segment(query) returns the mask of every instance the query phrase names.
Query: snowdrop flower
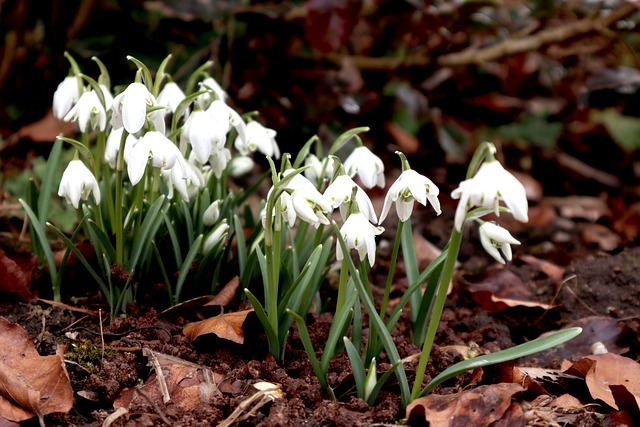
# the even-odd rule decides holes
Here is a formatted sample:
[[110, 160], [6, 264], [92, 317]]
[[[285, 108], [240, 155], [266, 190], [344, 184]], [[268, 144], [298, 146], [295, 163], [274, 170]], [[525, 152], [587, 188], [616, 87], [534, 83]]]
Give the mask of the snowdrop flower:
[[189, 162], [175, 164], [174, 167], [170, 169], [162, 169], [161, 173], [167, 179], [169, 186], [167, 198], [172, 199], [173, 197], [173, 189], [177, 190], [183, 200], [188, 202], [193, 195], [197, 192], [197, 190], [205, 185], [204, 176], [198, 167]]
[[360, 178], [364, 186], [368, 188], [372, 188], [376, 185], [384, 189], [385, 184], [384, 165], [381, 159], [366, 147], [362, 146], [354, 149], [353, 151], [344, 162], [344, 167], [348, 175], [352, 177], [357, 174]]
[[[107, 138], [104, 155], [104, 159], [112, 169], [116, 168], [118, 149], [119, 151], [122, 136], [124, 131], [123, 127], [116, 129], [112, 129]], [[129, 134], [126, 139], [124, 149], [124, 161], [128, 163], [129, 155], [133, 146], [135, 145], [138, 140], [133, 134]]]
[[339, 175], [334, 180], [327, 188], [323, 194], [333, 209], [340, 207], [341, 218], [345, 220], [349, 203], [351, 199], [353, 188], [357, 188], [355, 196], [355, 200], [358, 206], [359, 211], [363, 213], [368, 220], [374, 223], [378, 222], [377, 216], [373, 207], [371, 200], [364, 190], [355, 183], [352, 178], [346, 175]]
[[511, 212], [515, 219], [522, 222], [528, 222], [528, 209], [526, 193], [523, 185], [496, 160], [482, 163], [475, 176], [460, 183], [458, 188], [453, 191], [451, 195], [453, 199], [460, 199], [455, 215], [455, 229], [461, 231], [468, 209], [474, 206], [481, 206], [494, 211], [499, 216], [499, 201], [503, 200], [506, 206]]
[[255, 163], [250, 157], [246, 156], [236, 156], [231, 159], [228, 166], [229, 170], [229, 174], [233, 177], [238, 177], [246, 174], [253, 170]]
[[411, 169], [404, 170], [397, 180], [390, 187], [386, 195], [380, 219], [379, 224], [385, 219], [390, 209], [391, 203], [396, 202], [396, 209], [399, 220], [403, 222], [409, 219], [413, 210], [414, 200], [426, 207], [427, 199], [439, 216], [441, 213], [440, 204], [438, 198], [439, 190], [437, 186], [428, 178]]
[[192, 112], [187, 119], [182, 129], [180, 140], [180, 149], [183, 154], [186, 152], [187, 144], [191, 145], [192, 150], [191, 153], [200, 164], [205, 164], [211, 155], [212, 147], [223, 147], [229, 127], [214, 125], [214, 118], [206, 111], [198, 110]]
[[252, 121], [246, 124], [246, 135], [243, 139], [239, 134], [234, 143], [236, 149], [241, 153], [245, 155], [254, 152], [258, 150], [266, 156], [278, 159], [280, 156], [280, 151], [275, 138], [277, 133], [273, 129], [267, 128], [255, 121]]
[[[513, 237], [506, 229], [490, 222], [485, 222], [479, 227], [480, 239], [481, 243], [484, 248], [494, 259], [503, 264], [505, 264], [505, 260], [509, 262], [512, 258], [511, 244], [519, 245], [521, 243]], [[501, 251], [503, 256], [500, 255], [498, 248]]]
[[228, 95], [215, 79], [211, 77], [208, 77], [201, 82], [200, 81], [201, 90], [210, 89], [216, 95], [213, 95], [210, 93], [203, 94], [197, 97], [197, 102], [202, 109], [206, 109], [210, 102], [216, 98], [224, 102], [226, 101]]
[[[366, 216], [363, 213], [359, 212], [350, 215], [342, 226], [340, 231], [342, 236], [345, 241], [347, 248], [354, 249], [358, 252], [361, 262], [367, 255], [370, 266], [375, 263], [375, 251], [376, 249], [375, 236], [380, 235], [384, 230], [382, 227], [376, 226], [370, 223]], [[336, 247], [336, 259], [341, 262], [344, 257], [341, 245], [338, 243]]]
[[133, 146], [129, 155], [129, 159], [127, 165], [127, 171], [132, 185], [136, 185], [141, 179], [144, 174], [148, 160], [152, 160], [152, 166], [167, 170], [173, 168], [178, 163], [183, 175], [182, 178], [186, 178], [187, 165], [185, 160], [177, 146], [159, 131], [149, 131]]
[[203, 214], [203, 224], [206, 226], [211, 226], [215, 224], [218, 220], [220, 215], [220, 205], [222, 202], [222, 200], [216, 200], [207, 208]]
[[220, 179], [223, 173], [226, 169], [228, 164], [231, 159], [231, 154], [229, 149], [225, 148], [219, 148], [215, 145], [212, 150], [211, 154], [209, 158], [209, 162], [212, 170], [216, 177], [216, 178]]
[[77, 210], [80, 199], [86, 200], [91, 192], [93, 194], [96, 205], [100, 203], [100, 190], [96, 179], [90, 170], [84, 164], [81, 160], [72, 160], [63, 173], [59, 187], [58, 196], [65, 197], [68, 204], [72, 204]]
[[174, 82], [167, 82], [162, 89], [158, 95], [157, 101], [158, 105], [164, 106], [168, 107], [171, 112], [175, 113], [179, 104], [184, 100], [186, 96], [180, 87]]
[[212, 249], [219, 244], [222, 245], [227, 237], [229, 226], [227, 223], [226, 219], [223, 219], [210, 233], [206, 238], [203, 244], [203, 254], [206, 254]]
[[[309, 154], [305, 160], [305, 166], [311, 166], [304, 171], [304, 175], [312, 182], [318, 182], [320, 175], [325, 179], [329, 179], [333, 176], [334, 170], [333, 164], [328, 157], [320, 161], [317, 156], [313, 154]], [[322, 174], [322, 170], [325, 164], [327, 164], [323, 176]]]
[[68, 76], [59, 84], [53, 96], [53, 113], [55, 117], [61, 120], [65, 117], [72, 107], [75, 102], [80, 98], [80, 89], [82, 86], [81, 80], [75, 76]]
[[89, 124], [93, 130], [98, 127], [101, 131], [104, 131], [106, 127], [106, 111], [94, 89], [83, 93], [70, 111], [65, 115], [64, 120], [68, 122], [77, 121], [81, 132], [84, 132]]
[[[153, 95], [149, 92], [144, 84], [140, 83], [132, 83], [121, 93], [113, 99], [112, 108], [112, 117], [111, 122], [113, 127], [117, 129], [123, 126], [130, 133], [136, 133], [141, 130], [144, 125], [147, 115], [147, 107], [158, 106], [157, 101]], [[158, 125], [160, 121], [154, 120], [154, 124]], [[163, 132], [165, 129], [157, 129]], [[154, 117], [158, 117], [157, 112]]]

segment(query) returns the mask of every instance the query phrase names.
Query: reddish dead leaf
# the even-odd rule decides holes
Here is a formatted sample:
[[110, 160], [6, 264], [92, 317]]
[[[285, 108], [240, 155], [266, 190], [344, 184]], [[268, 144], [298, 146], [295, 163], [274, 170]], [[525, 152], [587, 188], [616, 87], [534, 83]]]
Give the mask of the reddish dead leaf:
[[556, 207], [559, 211], [561, 216], [568, 218], [576, 218], [594, 221], [606, 216], [610, 216], [610, 210], [605, 200], [597, 197], [583, 196], [570, 196], [566, 197], [553, 197], [545, 198], [545, 201]]
[[75, 123], [62, 121], [57, 119], [53, 116], [52, 110], [49, 110], [43, 118], [35, 122], [22, 127], [17, 133], [18, 138], [21, 139], [27, 138], [35, 142], [53, 142], [59, 134], [68, 134], [72, 132], [76, 125]]
[[34, 255], [16, 256], [9, 256], [0, 247], [0, 291], [8, 292], [14, 294], [24, 301], [31, 301], [35, 298], [31, 291], [32, 273], [36, 265], [37, 259]]
[[45, 415], [55, 412], [68, 412], [73, 406], [73, 392], [63, 359], [64, 347], [59, 346], [56, 355], [46, 356], [40, 356], [34, 346], [31, 337], [21, 326], [12, 323], [0, 316], [0, 416], [12, 421], [21, 421], [37, 416], [41, 418]]
[[580, 359], [569, 368], [566, 373], [584, 378], [592, 398], [601, 400], [616, 410], [626, 408], [636, 412], [640, 406], [640, 364], [632, 359], [611, 353], [592, 355]]
[[522, 386], [528, 390], [528, 393], [534, 393], [540, 395], [557, 395], [568, 389], [572, 389], [583, 384], [583, 380], [579, 378], [562, 372], [558, 370], [535, 367], [518, 366], [512, 368], [513, 378], [513, 382]]
[[611, 251], [618, 248], [622, 242], [620, 236], [613, 232], [607, 227], [603, 225], [595, 223], [588, 223], [583, 225], [582, 234], [583, 241], [587, 244], [594, 244], [604, 251]]
[[386, 122], [385, 125], [385, 129], [393, 138], [402, 151], [408, 155], [416, 153], [420, 147], [420, 142], [417, 137], [407, 132], [397, 124], [392, 122]]
[[358, 21], [361, 2], [354, 0], [306, 0], [306, 6], [308, 11], [308, 15], [305, 27], [305, 37], [312, 47], [322, 53], [334, 52], [343, 47], [350, 37], [354, 28]]
[[470, 284], [469, 289], [473, 299], [485, 309], [494, 312], [499, 312], [509, 307], [523, 306], [524, 307], [537, 307], [549, 310], [552, 306], [543, 303], [532, 301], [534, 297], [523, 281], [516, 275], [510, 271], [504, 268], [493, 268], [487, 270], [485, 277], [481, 281]]
[[526, 254], [519, 257], [519, 259], [529, 265], [537, 268], [550, 278], [560, 280], [564, 277], [565, 269], [557, 265], [545, 260], [540, 259], [531, 255], [526, 255]]
[[114, 402], [114, 409], [122, 407], [128, 408], [142, 403], [146, 403], [146, 399], [143, 395], [158, 404], [171, 402], [186, 411], [191, 411], [200, 403], [209, 404], [212, 399], [222, 397], [217, 385], [226, 377], [219, 373], [213, 372], [207, 367], [198, 365], [172, 356], [155, 352], [149, 349], [144, 349], [142, 353], [149, 358], [149, 365], [153, 367], [155, 372], [145, 384], [138, 388], [125, 389]]
[[630, 206], [623, 206], [621, 215], [616, 215], [616, 219], [613, 223], [613, 229], [622, 235], [629, 241], [634, 241], [640, 234], [640, 202], [636, 202]]
[[[415, 400], [406, 408], [406, 417], [423, 415], [431, 427], [449, 427], [488, 426], [504, 417], [507, 413], [512, 403], [512, 397], [517, 393], [524, 391], [524, 388], [517, 384], [507, 383], [500, 383], [491, 385], [485, 385], [458, 393], [449, 395], [438, 395], [432, 394]], [[511, 419], [509, 425], [524, 425], [524, 419], [523, 414], [519, 420]]]
[[511, 172], [524, 186], [526, 195], [528, 200], [537, 202], [541, 200], [543, 195], [543, 188], [540, 182], [534, 178], [530, 174], [512, 170]]
[[239, 285], [239, 276], [234, 276], [213, 298], [213, 299], [205, 304], [205, 306], [216, 305], [221, 306], [225, 306], [229, 304], [233, 299], [235, 295], [237, 289]]
[[193, 341], [200, 336], [207, 334], [214, 334], [220, 338], [232, 341], [240, 344], [244, 344], [244, 335], [242, 327], [245, 320], [249, 313], [255, 311], [252, 309], [220, 315], [205, 320], [188, 324], [182, 332]]

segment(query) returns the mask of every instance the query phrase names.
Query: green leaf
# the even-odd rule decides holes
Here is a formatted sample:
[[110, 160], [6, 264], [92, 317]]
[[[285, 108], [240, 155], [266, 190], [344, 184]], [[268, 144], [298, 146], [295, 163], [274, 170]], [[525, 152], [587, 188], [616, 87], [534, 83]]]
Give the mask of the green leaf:
[[25, 201], [19, 198], [19, 203], [23, 206], [33, 229], [37, 236], [38, 240], [46, 258], [49, 269], [49, 273], [52, 283], [56, 282], [57, 271], [52, 250], [46, 236], [45, 230], [33, 211]]
[[56, 181], [55, 177], [60, 173], [59, 168], [61, 156], [62, 142], [57, 139], [56, 140], [53, 145], [47, 161], [45, 171], [42, 180], [37, 202], [37, 207], [38, 219], [42, 227], [48, 219], [51, 201], [53, 186]]
[[150, 242], [154, 237], [163, 219], [163, 215], [160, 215], [160, 211], [163, 206], [165, 200], [164, 196], [160, 196], [149, 209], [141, 225], [138, 233], [135, 238], [129, 262], [127, 266], [127, 271], [133, 272], [141, 258], [146, 255]]
[[353, 373], [357, 391], [357, 396], [362, 399], [364, 399], [365, 385], [366, 376], [365, 369], [364, 365], [360, 356], [359, 352], [351, 341], [348, 337], [343, 337], [343, 339], [346, 351], [349, 358]]
[[592, 121], [603, 124], [615, 142], [623, 149], [629, 153], [640, 148], [640, 118], [636, 117], [626, 116], [622, 114], [617, 110], [613, 108], [609, 108], [601, 111], [592, 111], [590, 117]]
[[178, 278], [176, 284], [176, 288], [174, 296], [174, 304], [178, 304], [180, 295], [183, 285], [190, 270], [191, 265], [193, 262], [200, 249], [203, 237], [202, 233], [195, 240], [186, 256], [184, 261], [181, 266]]
[[262, 324], [266, 334], [270, 353], [273, 355], [275, 354], [279, 354], [280, 350], [280, 346], [276, 330], [272, 327], [268, 317], [262, 305], [251, 291], [245, 288], [245, 294], [249, 299], [261, 324]]
[[426, 395], [441, 383], [461, 373], [477, 368], [500, 363], [536, 353], [552, 348], [576, 337], [582, 332], [582, 328], [574, 327], [555, 332], [508, 349], [462, 361], [446, 369], [437, 376], [419, 393], [419, 397]]

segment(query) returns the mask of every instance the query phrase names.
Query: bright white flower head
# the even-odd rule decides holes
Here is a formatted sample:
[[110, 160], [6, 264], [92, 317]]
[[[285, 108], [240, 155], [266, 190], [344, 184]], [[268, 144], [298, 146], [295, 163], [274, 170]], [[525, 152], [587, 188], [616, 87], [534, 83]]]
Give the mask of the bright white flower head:
[[[113, 99], [112, 108], [112, 117], [111, 122], [113, 127], [117, 129], [123, 126], [130, 133], [136, 133], [141, 130], [144, 125], [147, 115], [147, 107], [158, 106], [157, 101], [153, 95], [149, 92], [144, 84], [140, 83], [132, 83], [121, 93]], [[163, 132], [165, 129], [156, 129]], [[155, 116], [159, 116], [156, 112]]]
[[[224, 129], [225, 139], [227, 133], [229, 132], [232, 126], [237, 130], [238, 137], [241, 141], [245, 141], [247, 138], [247, 125], [239, 114], [232, 108], [220, 100], [214, 100], [206, 110], [213, 118], [215, 126], [219, 126], [221, 130]], [[223, 145], [226, 140], [221, 142]]]
[[372, 152], [366, 146], [361, 146], [354, 149], [353, 151], [344, 162], [344, 167], [348, 175], [352, 177], [357, 174], [360, 178], [364, 186], [368, 188], [372, 188], [376, 185], [384, 189], [385, 184], [384, 165], [381, 159]]
[[347, 211], [349, 203], [351, 199], [353, 188], [357, 188], [355, 196], [355, 200], [358, 206], [359, 211], [363, 213], [368, 220], [374, 223], [379, 222], [372, 203], [369, 197], [364, 190], [355, 183], [352, 178], [346, 175], [338, 175], [335, 179], [327, 188], [323, 194], [333, 209], [339, 207], [341, 216], [344, 221], [347, 216]]
[[183, 153], [186, 153], [187, 144], [190, 144], [192, 148], [191, 152], [196, 161], [202, 164], [206, 163], [211, 155], [213, 147], [219, 148], [224, 146], [228, 130], [228, 125], [215, 124], [213, 116], [206, 111], [200, 110], [192, 112], [187, 119], [182, 129], [180, 140], [180, 148]]
[[167, 82], [162, 89], [158, 95], [157, 101], [158, 105], [164, 106], [168, 107], [171, 112], [175, 113], [178, 106], [185, 98], [185, 95], [181, 88], [174, 82]]
[[[479, 227], [480, 239], [481, 243], [484, 248], [494, 259], [503, 264], [505, 264], [505, 260], [509, 262], [512, 258], [511, 244], [517, 245], [521, 244], [506, 229], [490, 222], [485, 222]], [[503, 256], [500, 255], [498, 248], [501, 251]]]
[[132, 148], [128, 158], [127, 168], [128, 176], [133, 186], [140, 181], [144, 174], [148, 160], [150, 160], [153, 167], [161, 168], [167, 170], [173, 168], [178, 162], [182, 173], [182, 178], [186, 179], [187, 164], [185, 160], [177, 146], [159, 131], [149, 131]]
[[[116, 129], [112, 129], [107, 138], [104, 155], [104, 160], [108, 163], [111, 168], [116, 168], [117, 156], [122, 136], [124, 131], [123, 127]], [[132, 148], [137, 143], [137, 139], [134, 135], [130, 134], [126, 138], [124, 150], [124, 161], [128, 163], [130, 153]]]
[[[359, 212], [350, 215], [342, 226], [340, 231], [342, 236], [345, 241], [347, 248], [354, 249], [358, 252], [361, 262], [367, 255], [370, 266], [375, 263], [375, 253], [376, 247], [375, 236], [380, 235], [384, 230], [384, 228], [371, 224], [364, 214]], [[338, 243], [336, 247], [336, 260], [341, 261], [344, 257], [341, 245]]]
[[222, 202], [222, 200], [217, 200], [212, 203], [208, 207], [203, 214], [203, 221], [204, 225], [208, 226], [212, 226], [218, 221], [220, 214], [220, 205]]
[[312, 182], [318, 182], [319, 177], [322, 175], [322, 169], [326, 163], [326, 166], [324, 172], [323, 179], [329, 179], [333, 176], [334, 170], [333, 163], [329, 157], [324, 158], [321, 162], [315, 154], [308, 154], [305, 160], [305, 166], [311, 166], [304, 171], [304, 175]]
[[523, 185], [496, 160], [482, 163], [475, 176], [460, 183], [458, 188], [453, 191], [451, 195], [453, 199], [460, 199], [455, 215], [455, 228], [460, 232], [464, 223], [467, 211], [474, 206], [480, 206], [494, 211], [499, 216], [499, 201], [503, 200], [515, 219], [522, 222], [528, 222], [528, 207], [526, 193]]
[[217, 245], [219, 244], [223, 245], [228, 233], [229, 227], [227, 223], [226, 219], [223, 219], [208, 235], [203, 243], [203, 254], [206, 254]]
[[[175, 164], [170, 170], [164, 169], [161, 170], [162, 175], [168, 180], [168, 193], [167, 197], [172, 200], [175, 187], [183, 200], [188, 202], [192, 196], [194, 196], [197, 191], [205, 185], [204, 177], [199, 167], [196, 166], [189, 162]], [[183, 166], [186, 167], [183, 171]]]
[[231, 154], [230, 150], [224, 147], [220, 148], [214, 146], [212, 150], [211, 154], [209, 158], [209, 162], [212, 170], [216, 177], [216, 178], [220, 179], [223, 173], [226, 169], [231, 159]]
[[61, 120], [64, 118], [71, 109], [73, 105], [80, 98], [80, 89], [83, 85], [77, 76], [67, 76], [58, 86], [53, 97], [53, 113], [55, 117]]
[[233, 177], [237, 177], [248, 174], [249, 172], [253, 170], [255, 164], [252, 158], [245, 156], [239, 155], [241, 156], [236, 156], [231, 159], [228, 166], [229, 168], [229, 174]]
[[201, 82], [200, 81], [201, 90], [210, 89], [216, 95], [214, 96], [208, 93], [198, 96], [197, 102], [202, 109], [206, 109], [211, 101], [212, 101], [216, 96], [218, 100], [225, 102], [228, 96], [226, 92], [215, 79], [211, 77], [208, 77]]
[[413, 210], [414, 200], [425, 206], [428, 200], [438, 215], [441, 214], [440, 204], [438, 199], [439, 189], [430, 179], [422, 175], [411, 169], [404, 170], [397, 180], [390, 187], [386, 195], [379, 223], [382, 223], [386, 217], [390, 209], [391, 204], [395, 202], [399, 220], [403, 222], [409, 219]]
[[236, 149], [241, 153], [245, 155], [254, 152], [258, 150], [266, 156], [278, 159], [280, 156], [280, 151], [277, 143], [275, 139], [276, 133], [273, 129], [267, 128], [255, 121], [251, 121], [246, 124], [246, 134], [243, 140], [239, 134], [234, 143]]
[[69, 122], [73, 121], [77, 121], [81, 132], [85, 132], [88, 124], [93, 130], [97, 127], [102, 131], [104, 131], [106, 127], [106, 111], [94, 89], [83, 93], [70, 111], [65, 115], [64, 120]]
[[93, 194], [96, 205], [100, 203], [100, 190], [96, 179], [90, 170], [84, 164], [81, 160], [72, 160], [64, 171], [62, 176], [58, 193], [59, 197], [65, 197], [67, 203], [73, 205], [77, 210], [80, 199], [86, 200], [91, 192]]

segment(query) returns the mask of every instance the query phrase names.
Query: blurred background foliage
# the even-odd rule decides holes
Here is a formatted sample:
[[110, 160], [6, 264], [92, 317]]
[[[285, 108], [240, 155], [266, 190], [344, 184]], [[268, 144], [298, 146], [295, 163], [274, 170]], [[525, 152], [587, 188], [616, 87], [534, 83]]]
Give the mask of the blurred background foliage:
[[[54, 90], [70, 69], [62, 53], [69, 50], [87, 74], [97, 76], [98, 70], [90, 58], [97, 55], [109, 68], [114, 85], [131, 83], [135, 70], [127, 55], [140, 59], [153, 70], [169, 52], [174, 56], [170, 68], [179, 84], [207, 59], [216, 62], [211, 73], [229, 92], [232, 105], [242, 113], [257, 110], [261, 122], [277, 131], [282, 149], [293, 152], [315, 133], [327, 142], [348, 127], [370, 126], [365, 141], [389, 160], [395, 149], [403, 149], [416, 169], [429, 172], [439, 184], [461, 169], [475, 145], [487, 137], [502, 148], [509, 166], [532, 174], [545, 185], [546, 194], [566, 194], [609, 189], [623, 182], [636, 182], [640, 172], [638, 150], [640, 146], [640, 35], [637, 26], [640, 17], [638, 0], [480, 0], [474, 1], [366, 0], [246, 1], [236, 0], [54, 0], [46, 2], [29, 0], [0, 0], [0, 131], [4, 174], [8, 158], [22, 158], [33, 149], [46, 151], [47, 144], [32, 144], [54, 139], [57, 129], [41, 134], [23, 130], [48, 115]], [[594, 180], [589, 171], [596, 171], [601, 179]], [[567, 172], [581, 180], [566, 180]]]

